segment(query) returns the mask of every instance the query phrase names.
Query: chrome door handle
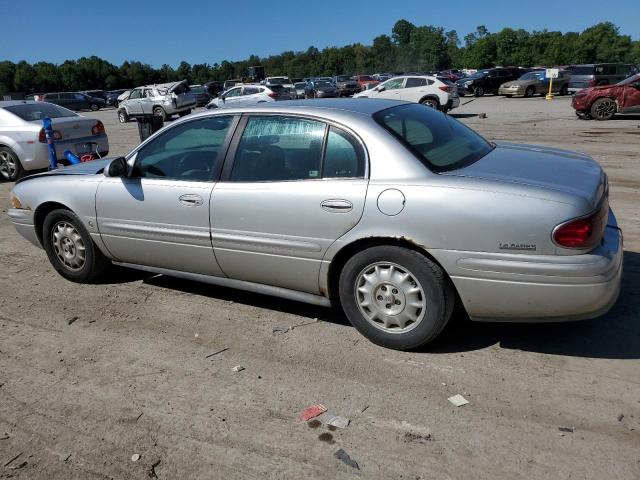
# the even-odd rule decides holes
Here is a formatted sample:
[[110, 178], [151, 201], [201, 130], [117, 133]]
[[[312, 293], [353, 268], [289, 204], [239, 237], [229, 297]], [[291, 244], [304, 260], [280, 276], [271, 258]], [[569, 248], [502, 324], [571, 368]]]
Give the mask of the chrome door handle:
[[179, 200], [181, 204], [188, 206], [201, 206], [203, 203], [203, 199], [199, 195], [191, 194], [184, 194], [179, 197]]
[[334, 213], [345, 213], [350, 211], [353, 209], [353, 205], [350, 201], [341, 199], [329, 199], [331, 200], [326, 200], [321, 203], [321, 208], [326, 211]]

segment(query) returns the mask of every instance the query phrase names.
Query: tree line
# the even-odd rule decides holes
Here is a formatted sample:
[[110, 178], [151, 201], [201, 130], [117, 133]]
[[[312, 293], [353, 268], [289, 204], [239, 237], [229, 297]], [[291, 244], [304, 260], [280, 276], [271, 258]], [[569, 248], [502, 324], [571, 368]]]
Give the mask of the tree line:
[[190, 64], [183, 60], [176, 68], [166, 64], [158, 68], [136, 61], [127, 61], [118, 66], [95, 56], [66, 61], [58, 65], [47, 62], [36, 63], [0, 61], [0, 94], [11, 92], [42, 92], [129, 88], [142, 85], [183, 80], [200, 84], [216, 80], [221, 81], [245, 76], [247, 66], [262, 65], [268, 75], [287, 75], [294, 78], [340, 74], [356, 74], [397, 71], [434, 71], [452, 68], [485, 68], [497, 65], [508, 66], [551, 66], [598, 62], [627, 62], [640, 64], [640, 41], [632, 41], [630, 36], [620, 34], [618, 27], [609, 22], [599, 23], [580, 32], [534, 31], [506, 28], [496, 33], [489, 32], [483, 25], [461, 38], [456, 31], [428, 25], [417, 26], [406, 20], [398, 20], [389, 35], [384, 34], [374, 38], [371, 45], [356, 44], [321, 49], [310, 47], [305, 51], [289, 51], [263, 58], [253, 55], [242, 61], [223, 61], [219, 63]]

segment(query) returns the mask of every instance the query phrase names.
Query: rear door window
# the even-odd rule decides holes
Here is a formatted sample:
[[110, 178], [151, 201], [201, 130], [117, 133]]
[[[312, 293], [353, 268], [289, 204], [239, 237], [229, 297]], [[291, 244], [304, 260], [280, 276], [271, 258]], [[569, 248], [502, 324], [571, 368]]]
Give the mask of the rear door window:
[[575, 66], [573, 69], [573, 75], [594, 75], [595, 71], [595, 67], [593, 66]]
[[243, 95], [251, 95], [256, 94], [260, 92], [260, 89], [257, 87], [244, 87], [243, 91]]
[[237, 149], [230, 177], [231, 182], [266, 182], [314, 179], [320, 178], [323, 141], [327, 124], [318, 121], [293, 117], [271, 116], [254, 116], [249, 118]]

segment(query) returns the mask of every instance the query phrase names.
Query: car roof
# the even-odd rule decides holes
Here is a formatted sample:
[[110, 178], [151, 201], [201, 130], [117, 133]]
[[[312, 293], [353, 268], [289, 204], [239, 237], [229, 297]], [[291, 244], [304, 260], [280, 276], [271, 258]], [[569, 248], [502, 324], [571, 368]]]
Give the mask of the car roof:
[[45, 103], [47, 102], [37, 102], [30, 100], [12, 100], [8, 101], [0, 101], [0, 108], [8, 107], [11, 106], [27, 104]]
[[[296, 100], [282, 101], [263, 103], [257, 106], [235, 107], [220, 109], [219, 112], [238, 113], [266, 112], [271, 113], [303, 113], [311, 115], [326, 116], [332, 111], [370, 116], [380, 111], [397, 106], [411, 104], [411, 102], [400, 101], [396, 100], [356, 98], [346, 98], [342, 99], [332, 99]], [[191, 116], [204, 116], [211, 114], [212, 110]]]

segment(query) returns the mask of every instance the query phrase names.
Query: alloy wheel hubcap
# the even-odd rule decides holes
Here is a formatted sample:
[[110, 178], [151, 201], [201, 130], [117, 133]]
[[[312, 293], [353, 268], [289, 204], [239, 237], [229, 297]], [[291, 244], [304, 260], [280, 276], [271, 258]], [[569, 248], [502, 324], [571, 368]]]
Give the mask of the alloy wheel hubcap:
[[84, 267], [86, 259], [86, 250], [84, 242], [74, 226], [67, 222], [63, 221], [57, 223], [52, 230], [52, 241], [55, 253], [60, 262], [68, 269], [72, 271], [78, 271]]
[[0, 154], [0, 173], [5, 179], [9, 180], [13, 178], [15, 174], [17, 169], [16, 162], [12, 155], [5, 151], [1, 151]]
[[356, 280], [355, 291], [356, 302], [360, 311], [369, 323], [375, 327], [387, 333], [405, 333], [416, 327], [423, 319], [426, 313], [426, 298], [422, 287], [414, 275], [404, 267], [390, 262], [377, 262], [366, 267], [361, 271]]
[[613, 102], [603, 102], [596, 107], [596, 114], [600, 117], [605, 117], [611, 115], [615, 113], [615, 106]]

